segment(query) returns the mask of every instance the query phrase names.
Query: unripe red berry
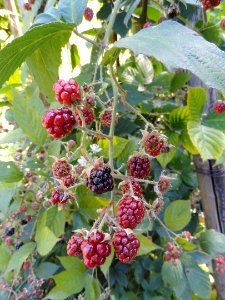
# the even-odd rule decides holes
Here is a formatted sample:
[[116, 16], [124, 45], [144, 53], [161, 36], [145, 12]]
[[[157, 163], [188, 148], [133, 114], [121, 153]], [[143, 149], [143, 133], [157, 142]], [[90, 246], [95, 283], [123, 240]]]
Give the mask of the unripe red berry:
[[216, 100], [214, 103], [214, 112], [218, 114], [222, 114], [225, 110], [225, 104], [224, 102], [220, 100]]
[[55, 161], [52, 166], [53, 175], [57, 177], [60, 177], [61, 178], [66, 176], [70, 174], [71, 170], [71, 167], [69, 163], [64, 159], [60, 159], [56, 161]]
[[207, 10], [217, 6], [220, 4], [220, 0], [201, 0], [202, 4], [204, 9]]
[[76, 146], [76, 142], [74, 140], [70, 140], [67, 142], [67, 146], [70, 148], [74, 148]]
[[[112, 120], [112, 110], [108, 110], [110, 109], [106, 110], [105, 110], [101, 113], [100, 118], [101, 123], [109, 128], [110, 128]], [[115, 119], [115, 124], [119, 123], [118, 122], [118, 116], [116, 116]]]
[[94, 108], [96, 104], [95, 97], [95, 95], [91, 95], [89, 94], [85, 96], [84, 101], [84, 106], [88, 108]]
[[78, 256], [82, 255], [81, 246], [81, 244], [84, 240], [84, 238], [81, 233], [77, 233], [73, 235], [72, 235], [69, 240], [67, 246], [67, 254], [70, 256]]
[[62, 178], [62, 182], [65, 187], [67, 188], [73, 186], [75, 182], [75, 178], [70, 174]]
[[[85, 107], [81, 107], [80, 109], [80, 113], [81, 112], [85, 122], [85, 125], [88, 126], [93, 122], [94, 118], [95, 118], [93, 109], [92, 109]], [[84, 125], [82, 123], [82, 119], [80, 117], [78, 108], [75, 108], [74, 114], [77, 122], [80, 126]]]
[[167, 243], [166, 246], [167, 250], [170, 252], [172, 252], [174, 248], [174, 247], [171, 243]]
[[82, 100], [81, 97], [81, 91], [79, 87], [77, 82], [74, 80], [64, 81], [66, 80], [58, 80], [53, 86], [53, 91], [55, 92], [56, 96], [56, 98], [60, 104], [62, 104], [65, 106], [69, 106], [69, 107], [73, 104], [80, 104]]
[[133, 233], [127, 234], [128, 233], [124, 230], [120, 230], [122, 231], [117, 231], [114, 235], [112, 241], [117, 258], [121, 261], [121, 262], [126, 264], [131, 262], [136, 256], [138, 252], [140, 246], [140, 242], [139, 241]]
[[8, 236], [5, 240], [5, 245], [9, 247], [12, 245], [13, 241], [13, 239], [9, 237]]
[[122, 195], [133, 195], [139, 198], [142, 196], [142, 188], [139, 182], [134, 180], [135, 179], [130, 179], [132, 180], [125, 180], [120, 183], [119, 187], [121, 191]]
[[84, 17], [87, 21], [91, 21], [93, 18], [94, 14], [92, 9], [87, 7], [84, 12]]
[[166, 137], [155, 130], [154, 130], [151, 132], [143, 131], [143, 137], [141, 141], [141, 143], [144, 147], [146, 152], [150, 155], [154, 157], [158, 156], [161, 152], [161, 149], [166, 146], [167, 141]]
[[169, 253], [165, 253], [164, 259], [166, 260], [164, 261], [170, 261], [172, 258], [170, 254]]
[[126, 228], [134, 229], [143, 219], [145, 214], [145, 209], [144, 205], [142, 201], [136, 200], [132, 197], [128, 195], [127, 195], [123, 197], [119, 203], [118, 208], [117, 215], [118, 213], [118, 223], [119, 223], [121, 227]]
[[27, 210], [27, 206], [26, 205], [22, 205], [18, 207], [20, 208], [18, 209], [20, 213], [25, 213]]
[[143, 178], [148, 177], [151, 171], [151, 167], [150, 158], [146, 155], [138, 154], [138, 153], [129, 157], [127, 164], [127, 167], [130, 175], [136, 178]]
[[65, 107], [64, 107], [57, 109], [53, 109], [45, 113], [42, 118], [42, 124], [43, 126], [52, 137], [56, 139], [61, 138], [71, 133], [76, 124], [76, 121], [72, 111]]
[[68, 196], [63, 190], [59, 189], [54, 189], [52, 192], [51, 198], [51, 202], [54, 204], [66, 204], [68, 202], [69, 198]]

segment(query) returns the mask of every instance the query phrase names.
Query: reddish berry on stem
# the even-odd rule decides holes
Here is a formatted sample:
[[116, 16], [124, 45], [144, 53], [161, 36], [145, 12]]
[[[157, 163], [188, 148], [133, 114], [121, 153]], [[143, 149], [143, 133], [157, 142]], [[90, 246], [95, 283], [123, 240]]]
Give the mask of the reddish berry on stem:
[[140, 242], [139, 241], [133, 233], [127, 234], [125, 230], [122, 230], [115, 233], [113, 238], [112, 241], [115, 251], [117, 258], [123, 263], [130, 263], [136, 256], [138, 252], [140, 246]]
[[64, 81], [66, 80], [58, 80], [53, 86], [53, 91], [55, 92], [56, 96], [56, 98], [60, 104], [62, 104], [66, 106], [70, 106], [73, 104], [80, 104], [81, 102], [81, 91], [79, 87], [77, 82], [74, 80]]
[[207, 10], [217, 6], [220, 4], [220, 0], [201, 0], [202, 4], [204, 9]]
[[221, 29], [223, 29], [224, 31], [225, 27], [225, 18], [224, 18], [220, 21], [220, 25]]
[[111, 253], [111, 246], [109, 245], [109, 241], [105, 241], [105, 234], [100, 231], [95, 231], [97, 232], [92, 232], [88, 240], [84, 240], [81, 245], [81, 249], [83, 254], [84, 262], [85, 265], [90, 268], [93, 268], [104, 264], [106, 259]]
[[119, 203], [118, 208], [117, 215], [118, 213], [118, 223], [119, 223], [121, 227], [126, 228], [134, 229], [143, 219], [145, 214], [145, 209], [144, 205], [142, 201], [136, 200], [132, 197], [127, 195], [123, 197]]
[[70, 174], [62, 178], [63, 185], [68, 188], [69, 187], [73, 186], [75, 182], [75, 178]]
[[81, 233], [77, 233], [73, 235], [72, 235], [69, 240], [67, 246], [67, 254], [70, 256], [78, 256], [82, 255], [81, 246], [81, 244], [84, 240], [84, 238]]
[[151, 132], [143, 131], [143, 137], [141, 141], [141, 143], [144, 147], [146, 152], [150, 155], [154, 157], [158, 156], [160, 153], [162, 148], [166, 146], [166, 137], [160, 134], [158, 131], [155, 130]]
[[93, 18], [94, 14], [92, 9], [88, 7], [87, 7], [84, 12], [84, 17], [87, 21], [91, 21]]
[[225, 110], [225, 103], [221, 100], [216, 100], [214, 103], [214, 112], [216, 112], [218, 114], [222, 114]]
[[[94, 117], [94, 113], [93, 109], [92, 109], [85, 107], [81, 107], [80, 110], [83, 116], [85, 123], [86, 126], [88, 126], [93, 122], [95, 115]], [[77, 109], [76, 107], [74, 112], [77, 123], [81, 126], [82, 126], [82, 119], [80, 117], [78, 107]]]
[[149, 176], [151, 169], [150, 159], [147, 155], [135, 154], [129, 158], [129, 159], [127, 163], [127, 167], [129, 171], [130, 175], [136, 178], [143, 178]]
[[104, 168], [93, 168], [90, 173], [90, 175], [87, 179], [87, 185], [89, 189], [93, 192], [97, 194], [101, 194], [107, 192], [112, 191], [114, 187], [114, 181], [112, 176], [110, 167], [106, 166], [102, 167]]
[[51, 198], [51, 202], [54, 204], [66, 204], [68, 202], [69, 198], [68, 196], [63, 190], [59, 189], [54, 189], [52, 192]]
[[59, 177], [64, 177], [70, 174], [71, 170], [71, 166], [70, 165], [66, 160], [60, 159], [56, 161], [55, 161], [52, 166], [53, 175]]
[[75, 118], [71, 110], [67, 108], [63, 107], [58, 109], [53, 109], [45, 113], [42, 118], [42, 124], [43, 126], [52, 137], [56, 139], [61, 138], [71, 133], [76, 124]]
[[120, 183], [119, 187], [121, 191], [122, 195], [133, 195], [140, 198], [142, 195], [142, 188], [139, 182], [134, 180], [134, 179], [129, 180], [125, 180]]
[[26, 205], [22, 205], [18, 207], [20, 208], [18, 209], [20, 213], [25, 213], [27, 210], [27, 206]]
[[[110, 128], [112, 120], [112, 110], [106, 110], [100, 115], [100, 119], [101, 123], [109, 128]], [[118, 116], [116, 116], [115, 119], [115, 124], [119, 123], [118, 122]]]

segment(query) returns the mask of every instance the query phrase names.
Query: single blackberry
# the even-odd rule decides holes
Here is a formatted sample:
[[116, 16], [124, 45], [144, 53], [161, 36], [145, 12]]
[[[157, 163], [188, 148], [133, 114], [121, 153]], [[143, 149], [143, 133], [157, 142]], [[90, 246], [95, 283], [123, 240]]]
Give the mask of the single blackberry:
[[63, 159], [58, 159], [60, 160], [55, 161], [52, 166], [53, 175], [57, 177], [64, 177], [70, 174], [71, 170], [71, 166], [70, 165], [67, 161]]
[[14, 235], [15, 231], [15, 228], [11, 227], [13, 228], [6, 228], [4, 234], [5, 232], [5, 236], [10, 236]]
[[110, 167], [106, 166], [102, 167], [97, 169], [93, 168], [90, 173], [90, 175], [87, 179], [87, 185], [89, 189], [93, 192], [97, 194], [102, 194], [106, 192], [112, 191], [114, 187], [114, 181], [112, 176]]
[[92, 268], [99, 266], [104, 264], [106, 259], [111, 253], [111, 247], [109, 243], [109, 240], [106, 239], [106, 235], [103, 232], [99, 231], [95, 231], [97, 232], [92, 232], [88, 240], [84, 240], [81, 244], [81, 248], [84, 260], [84, 263], [87, 267]]
[[17, 250], [23, 246], [25, 244], [23, 242], [19, 242], [21, 243], [17, 243], [15, 246], [16, 251]]
[[132, 197], [127, 195], [123, 197], [119, 203], [118, 208], [117, 214], [118, 216], [118, 223], [119, 223], [121, 227], [126, 228], [134, 229], [143, 219], [145, 214], [145, 209], [144, 205], [142, 201], [136, 200]]
[[84, 238], [81, 233], [77, 233], [73, 235], [72, 235], [69, 240], [67, 246], [67, 254], [70, 256], [78, 256], [82, 255], [81, 246], [81, 244], [84, 240]]
[[121, 191], [122, 195], [133, 195], [139, 198], [142, 196], [142, 188], [139, 182], [134, 180], [135, 179], [130, 179], [132, 180], [125, 180], [120, 183], [119, 187]]
[[65, 106], [70, 106], [73, 104], [80, 104], [82, 100], [81, 91], [79, 87], [77, 82], [74, 80], [64, 81], [66, 80], [58, 80], [53, 86], [53, 91], [55, 92], [56, 96], [56, 98], [60, 104], [62, 104]]
[[117, 231], [114, 235], [112, 242], [117, 258], [123, 263], [127, 264], [131, 262], [136, 256], [138, 252], [140, 245], [140, 243], [136, 236], [133, 233], [127, 234], [125, 230], [120, 230], [122, 231]]
[[74, 116], [71, 110], [65, 107], [64, 107], [57, 109], [53, 109], [45, 113], [42, 118], [42, 124], [43, 126], [52, 137], [56, 139], [61, 138], [71, 133], [76, 124], [76, 121]]
[[29, 222], [25, 219], [21, 219], [20, 223], [21, 225], [25, 225]]
[[143, 178], [149, 176], [149, 175], [151, 171], [151, 166], [150, 159], [147, 155], [135, 154], [134, 153], [129, 159], [127, 163], [127, 167], [131, 176], [142, 179]]

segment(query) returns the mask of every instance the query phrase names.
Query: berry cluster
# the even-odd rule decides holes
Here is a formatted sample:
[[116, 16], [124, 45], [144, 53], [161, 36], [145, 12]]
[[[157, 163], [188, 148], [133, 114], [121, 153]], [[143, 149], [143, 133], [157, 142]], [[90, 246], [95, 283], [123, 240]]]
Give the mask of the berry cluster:
[[219, 5], [220, 5], [220, 0], [201, 0], [202, 4], [204, 9], [207, 10], [215, 7]]
[[138, 153], [136, 154], [134, 154], [128, 158], [127, 166], [130, 176], [132, 176], [136, 178], [140, 178], [141, 179], [146, 177], [150, 175], [151, 169], [151, 163], [150, 158], [146, 155], [142, 155]]
[[225, 256], [219, 256], [215, 258], [216, 268], [216, 272], [220, 273], [221, 274], [225, 273], [224, 272], [225, 262]]
[[218, 100], [214, 102], [214, 106], [213, 109], [214, 107], [214, 112], [218, 114], [223, 114], [221, 113], [225, 112], [225, 104], [222, 100]]
[[32, 9], [32, 5], [36, 4], [35, 3], [35, 0], [29, 0], [25, 2], [24, 1], [23, 6], [24, 10], [27, 10], [28, 11]]
[[154, 130], [151, 132], [143, 131], [143, 137], [141, 141], [141, 143], [145, 149], [146, 152], [150, 155], [154, 157], [158, 156], [160, 153], [164, 153], [168, 151], [169, 151], [169, 145], [167, 145], [167, 138], [156, 130]]
[[175, 245], [174, 245], [171, 243], [167, 243], [166, 246], [167, 251], [165, 253], [165, 261], [172, 261], [174, 266], [178, 265], [177, 264], [177, 261], [179, 258], [181, 254], [181, 248], [179, 246]]
[[81, 91], [79, 87], [77, 82], [74, 80], [64, 81], [66, 80], [58, 80], [53, 86], [53, 90], [55, 93], [57, 101], [65, 106], [69, 106], [69, 107], [73, 104], [80, 104], [81, 102]]
[[[107, 127], [110, 128], [112, 120], [112, 110], [106, 109], [108, 110], [105, 110], [101, 113], [100, 118], [101, 123]], [[118, 116], [116, 116], [115, 119], [115, 124], [118, 124]]]

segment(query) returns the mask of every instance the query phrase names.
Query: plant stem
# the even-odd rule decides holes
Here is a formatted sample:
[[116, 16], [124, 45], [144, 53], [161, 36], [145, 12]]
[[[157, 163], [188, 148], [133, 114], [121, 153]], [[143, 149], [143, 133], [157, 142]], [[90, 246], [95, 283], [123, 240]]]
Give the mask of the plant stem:
[[102, 138], [110, 139], [109, 140], [112, 138], [110, 136], [99, 131], [95, 131], [79, 126], [78, 125], [77, 129], [81, 130], [91, 135], [103, 137]]
[[107, 48], [108, 47], [110, 35], [116, 18], [117, 12], [121, 3], [121, 0], [116, 0], [114, 6], [114, 8], [110, 17], [108, 25], [106, 29], [105, 35], [103, 39], [102, 46], [103, 48]]
[[[113, 173], [112, 176], [117, 179], [126, 180], [130, 180], [131, 178], [130, 176], [122, 175], [120, 175]], [[144, 183], [151, 184], [155, 185], [157, 182], [148, 180], [135, 178], [135, 182], [136, 181]]]
[[94, 41], [86, 37], [77, 31], [77, 29], [74, 29], [73, 31], [76, 35], [90, 43], [95, 46], [99, 48], [100, 48], [100, 45]]

